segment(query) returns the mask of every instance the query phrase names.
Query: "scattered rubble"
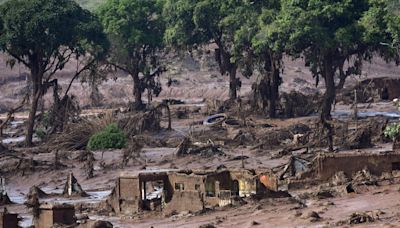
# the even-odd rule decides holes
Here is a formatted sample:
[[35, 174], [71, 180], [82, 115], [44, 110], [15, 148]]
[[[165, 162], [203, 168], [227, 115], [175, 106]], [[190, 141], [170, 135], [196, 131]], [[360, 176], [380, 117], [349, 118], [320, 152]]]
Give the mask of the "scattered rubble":
[[29, 190], [28, 194], [27, 195], [27, 201], [31, 201], [29, 200], [31, 199], [35, 196], [39, 198], [45, 198], [49, 196], [47, 193], [46, 193], [41, 189], [37, 186], [32, 186]]
[[366, 213], [356, 213], [358, 212], [351, 214], [349, 220], [348, 219], [348, 224], [355, 224], [370, 223], [375, 221], [375, 219], [371, 216]]
[[304, 124], [296, 124], [285, 128], [275, 129], [269, 129], [262, 138], [258, 138], [258, 143], [251, 148], [254, 149], [271, 149], [279, 147], [283, 145], [290, 146], [297, 144], [301, 141], [301, 144], [307, 144], [308, 138], [307, 136], [311, 131], [310, 127]]
[[378, 77], [376, 78], [366, 79], [362, 81], [354, 87], [345, 88], [338, 94], [338, 98], [337, 100], [346, 104], [352, 104], [355, 96], [354, 93], [355, 89], [357, 92], [357, 101], [360, 103], [370, 103], [379, 101], [384, 100], [392, 100], [396, 98], [400, 97], [400, 89], [399, 91], [400, 84], [400, 80], [396, 78], [382, 77]]
[[111, 223], [107, 221], [97, 221], [89, 228], [113, 228], [113, 227], [112, 223]]
[[314, 211], [310, 211], [310, 212], [302, 217], [305, 219], [309, 219], [311, 223], [312, 222], [316, 222], [321, 220], [322, 219], [318, 213]]
[[359, 149], [370, 148], [373, 146], [372, 141], [372, 129], [369, 127], [371, 126], [367, 126], [363, 128], [359, 128], [355, 133], [350, 135], [348, 141], [348, 145], [349, 149]]
[[281, 115], [287, 118], [300, 117], [304, 116], [308, 116], [314, 113], [317, 113], [321, 97], [319, 94], [310, 95], [306, 95], [295, 91], [288, 93], [281, 93], [280, 97]]
[[224, 154], [220, 147], [212, 142], [210, 139], [208, 143], [192, 143], [192, 141], [189, 137], [185, 137], [187, 138], [184, 138], [180, 145], [178, 147], [176, 154], [177, 156], [198, 155], [202, 156], [203, 157], [209, 157], [218, 155], [222, 155]]
[[367, 169], [363, 169], [363, 170], [357, 172], [353, 175], [352, 179], [352, 183], [356, 185], [377, 185], [377, 177], [373, 176]]

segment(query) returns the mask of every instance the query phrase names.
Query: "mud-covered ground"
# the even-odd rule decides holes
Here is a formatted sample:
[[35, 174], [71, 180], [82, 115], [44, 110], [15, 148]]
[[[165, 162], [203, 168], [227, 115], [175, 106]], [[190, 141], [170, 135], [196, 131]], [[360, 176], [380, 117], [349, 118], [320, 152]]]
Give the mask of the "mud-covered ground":
[[[47, 151], [39, 147], [31, 149], [15, 148], [14, 155], [30, 158], [50, 165], [41, 165], [35, 170], [28, 170], [23, 173], [19, 170], [15, 170], [18, 160], [8, 156], [3, 156], [0, 160], [2, 175], [6, 177], [7, 190], [11, 199], [16, 205], [7, 206], [7, 210], [19, 213], [23, 219], [20, 224], [26, 226], [30, 224], [32, 217], [30, 211], [23, 205], [30, 187], [36, 185], [47, 193], [61, 193], [65, 183], [68, 173], [73, 172], [83, 188], [90, 195], [86, 197], [63, 198], [58, 196], [40, 200], [43, 202], [62, 202], [78, 205], [96, 204], [106, 199], [115, 185], [115, 179], [122, 173], [134, 174], [146, 170], [169, 170], [184, 169], [215, 170], [222, 165], [228, 168], [240, 168], [244, 161], [245, 168], [262, 169], [269, 169], [285, 166], [292, 155], [308, 153], [313, 154], [325, 149], [317, 147], [311, 151], [300, 150], [286, 155], [280, 154], [283, 145], [273, 149], [264, 149], [254, 148], [252, 143], [241, 145], [222, 145], [223, 155], [206, 156], [192, 155], [185, 157], [176, 157], [177, 145], [189, 132], [196, 135], [200, 142], [208, 138], [222, 144], [218, 139], [223, 138], [229, 139], [235, 136], [238, 129], [225, 129], [213, 130], [201, 125], [189, 127], [190, 123], [203, 121], [203, 114], [192, 114], [191, 118], [181, 120], [173, 119], [173, 131], [165, 130], [149, 134], [154, 138], [166, 141], [165, 146], [146, 146], [137, 158], [129, 162], [127, 167], [121, 168], [123, 150], [95, 151], [94, 178], [86, 179], [84, 164], [79, 162], [77, 158], [82, 151], [72, 151], [59, 152], [60, 161], [64, 166], [56, 170], [51, 165], [54, 161], [55, 151]], [[167, 217], [161, 214], [141, 214], [132, 218], [118, 217], [114, 214], [107, 215], [98, 215], [95, 210], [81, 213], [87, 213], [91, 219], [98, 219], [110, 221], [117, 227], [198, 227], [205, 224], [212, 224], [218, 227], [327, 227], [347, 226], [350, 216], [354, 213], [367, 213], [374, 217], [374, 223], [361, 224], [365, 227], [395, 227], [399, 224], [398, 203], [400, 196], [398, 179], [394, 178], [393, 183], [380, 186], [373, 186], [356, 194], [342, 194], [336, 197], [325, 199], [320, 199], [313, 197], [304, 197], [304, 192], [311, 194], [319, 188], [288, 191], [293, 197], [283, 198], [246, 199], [246, 204], [226, 207], [198, 214], [190, 214], [186, 212]], [[256, 117], [249, 118], [253, 121], [253, 129], [258, 137], [267, 134], [273, 134], [281, 129], [298, 124], [311, 125], [317, 120], [317, 116], [300, 118], [271, 120]], [[377, 103], [367, 109], [361, 107], [360, 111], [373, 115], [376, 110], [381, 114], [392, 113], [400, 114], [390, 103]], [[373, 153], [391, 151], [391, 143], [376, 144], [373, 148], [355, 151]], [[336, 112], [341, 113], [340, 118], [345, 119], [349, 117], [342, 113], [349, 111], [349, 106], [337, 106]], [[312, 212], [316, 212], [320, 218], [314, 219]], [[12, 172], [3, 171], [8, 169], [13, 170]], [[239, 157], [244, 155], [244, 160]]]
[[[213, 129], [201, 124], [206, 116], [215, 112], [212, 106], [213, 100], [223, 100], [227, 98], [228, 84], [226, 77], [219, 75], [214, 65], [204, 60], [195, 61], [185, 57], [183, 64], [171, 63], [170, 70], [161, 81], [165, 85], [169, 77], [176, 79], [177, 83], [165, 88], [156, 102], [165, 99], [171, 98], [183, 100], [186, 104], [170, 106], [173, 114], [171, 132], [165, 129], [155, 132], [144, 133], [145, 144], [144, 148], [137, 157], [129, 162], [127, 166], [122, 166], [123, 150], [95, 151], [94, 178], [86, 179], [85, 162], [81, 162], [76, 158], [84, 151], [57, 151], [61, 165], [54, 167], [55, 151], [49, 150], [38, 141], [38, 146], [30, 149], [19, 146], [19, 142], [23, 140], [23, 123], [27, 116], [25, 112], [16, 113], [14, 120], [7, 128], [1, 142], [12, 150], [12, 156], [0, 154], [0, 175], [5, 177], [8, 195], [15, 204], [6, 206], [9, 211], [19, 213], [22, 218], [20, 225], [27, 228], [32, 222], [32, 214], [23, 204], [26, 200], [29, 189], [33, 186], [38, 186], [47, 193], [61, 193], [68, 175], [71, 171], [89, 196], [68, 198], [57, 196], [41, 199], [41, 202], [62, 202], [74, 204], [78, 209], [76, 214], [88, 214], [90, 219], [111, 221], [115, 227], [198, 227], [205, 225], [220, 227], [332, 227], [349, 226], [350, 216], [354, 213], [366, 214], [374, 218], [371, 222], [351, 226], [368, 227], [400, 227], [400, 216], [398, 212], [400, 196], [400, 180], [398, 175], [394, 173], [390, 181], [383, 181], [366, 187], [356, 193], [341, 192], [332, 197], [322, 199], [314, 196], [315, 192], [328, 188], [325, 183], [315, 187], [288, 191], [291, 197], [277, 198], [246, 198], [242, 205], [236, 205], [196, 214], [184, 212], [171, 216], [153, 213], [143, 213], [133, 217], [119, 217], [112, 213], [106, 215], [97, 213], [97, 208], [108, 197], [115, 185], [116, 178], [122, 173], [134, 174], [148, 170], [181, 170], [185, 169], [214, 170], [221, 167], [234, 168], [242, 167], [263, 170], [280, 169], [287, 164], [292, 156], [313, 156], [317, 153], [326, 152], [325, 147], [316, 146], [287, 152], [284, 148], [292, 148], [293, 134], [285, 135], [292, 126], [308, 126], [312, 132], [319, 116], [315, 113], [307, 117], [269, 120], [260, 115], [247, 115], [245, 126]], [[109, 80], [100, 86], [100, 92], [104, 95], [103, 107], [90, 107], [88, 86], [79, 82], [74, 83], [72, 93], [80, 98], [80, 104], [84, 109], [81, 116], [93, 116], [125, 105], [131, 99], [131, 78], [120, 74], [117, 80]], [[339, 102], [332, 113], [336, 121], [349, 121], [352, 129], [380, 118], [393, 122], [398, 121], [400, 113], [389, 100], [357, 105], [360, 119], [357, 123], [349, 120], [353, 117], [353, 107]], [[0, 111], [4, 112], [15, 105], [22, 98], [25, 82], [21, 79], [13, 80], [14, 76], [27, 70], [17, 67], [12, 70], [6, 69], [4, 58], [0, 58]], [[287, 60], [283, 76], [282, 91], [296, 90], [309, 94], [323, 91], [323, 83], [316, 88], [312, 76], [300, 61]], [[178, 147], [182, 140], [189, 135], [197, 142], [206, 143], [210, 140], [221, 148], [224, 154], [190, 155], [182, 157], [177, 156]], [[349, 78], [347, 88], [364, 78], [387, 76], [396, 78], [400, 69], [377, 60], [372, 64], [365, 64], [365, 72], [362, 78]], [[336, 153], [384, 153], [392, 150], [392, 143], [377, 140], [371, 148], [351, 150], [344, 149], [337, 143]], [[241, 95], [246, 97], [251, 89], [251, 85], [258, 77], [243, 80]], [[32, 159], [38, 162], [37, 167], [29, 167], [19, 164], [20, 158]], [[59, 74], [61, 87], [68, 83], [69, 75], [68, 67], [66, 72]], [[272, 143], [263, 144], [264, 140], [274, 139], [278, 132], [283, 132], [276, 145]], [[187, 117], [177, 118], [177, 109], [186, 111]], [[233, 112], [231, 117], [242, 118]], [[166, 119], [163, 117], [162, 126], [166, 126]], [[244, 133], [239, 143], [237, 136]], [[0, 119], [4, 119], [6, 115], [2, 114]], [[49, 93], [47, 103], [51, 101]]]

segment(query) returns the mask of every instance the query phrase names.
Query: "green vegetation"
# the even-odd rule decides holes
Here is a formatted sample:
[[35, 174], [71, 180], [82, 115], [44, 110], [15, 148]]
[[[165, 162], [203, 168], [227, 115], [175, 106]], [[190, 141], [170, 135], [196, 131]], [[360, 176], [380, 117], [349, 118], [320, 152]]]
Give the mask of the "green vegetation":
[[[97, 69], [119, 69], [132, 76], [134, 87], [135, 109], [143, 109], [142, 94], [147, 91], [149, 100], [162, 91], [158, 76], [165, 71], [160, 56], [172, 49], [179, 50], [190, 50], [204, 47], [216, 47], [215, 54], [221, 74], [229, 76], [229, 96], [231, 100], [237, 99], [237, 90], [241, 87], [241, 82], [237, 75], [238, 70], [246, 77], [252, 76], [255, 70], [261, 76], [253, 87], [253, 104], [258, 105], [271, 119], [276, 117], [276, 103], [279, 98], [279, 87], [283, 80], [281, 74], [284, 68], [284, 55], [293, 58], [302, 58], [314, 76], [317, 85], [323, 80], [325, 87], [325, 92], [320, 110], [321, 125], [328, 131], [329, 148], [333, 150], [333, 128], [331, 122], [331, 107], [335, 100], [337, 91], [342, 89], [347, 78], [352, 75], [361, 75], [364, 62], [378, 56], [389, 62], [399, 63], [400, 25], [399, 2], [394, 0], [254, 0], [107, 0], [77, 1], [88, 8], [95, 9], [96, 16], [83, 9], [73, 0], [14, 0], [0, 5], [0, 49], [15, 58], [8, 64], [12, 66], [17, 61], [30, 68], [33, 85], [33, 93], [27, 135], [27, 145], [31, 144], [34, 121], [38, 101], [48, 89], [48, 84], [56, 72], [62, 69], [72, 56], [85, 60], [87, 69], [95, 73]], [[105, 67], [92, 67], [97, 62], [104, 63]], [[112, 48], [108, 49], [109, 42]]]
[[164, 22], [161, 14], [163, 1], [153, 0], [107, 0], [106, 3], [100, 6], [97, 12], [109, 37], [112, 44], [111, 52], [109, 54], [108, 63], [117, 68], [131, 75], [134, 84], [133, 93], [135, 100], [135, 109], [139, 110], [143, 108], [142, 94], [146, 89], [157, 96], [161, 91], [161, 85], [154, 79], [164, 71], [159, 61], [159, 56], [164, 47], [163, 39], [164, 29]]
[[35, 133], [37, 137], [41, 140], [43, 140], [47, 137], [47, 133], [46, 132], [43, 128], [39, 128], [35, 130]]
[[399, 123], [395, 123], [390, 125], [385, 128], [384, 133], [385, 137], [389, 138], [393, 140], [400, 135], [400, 125]]
[[115, 149], [119, 149], [124, 148], [127, 142], [127, 138], [126, 134], [121, 131], [116, 124], [109, 124], [105, 129], [100, 132], [93, 135], [90, 139], [87, 146], [89, 150]]
[[395, 123], [390, 125], [385, 128], [384, 133], [385, 137], [389, 138], [393, 140], [395, 140], [400, 134], [400, 123]]
[[213, 43], [218, 47], [216, 50], [216, 59], [219, 65], [220, 73], [229, 76], [229, 95], [230, 99], [237, 99], [237, 91], [241, 86], [241, 82], [236, 76], [239, 62], [234, 56], [234, 47], [235, 32], [240, 29], [249, 17], [254, 16], [249, 9], [260, 10], [261, 1], [252, 2], [243, 0], [226, 0], [222, 1], [214, 0], [204, 0], [200, 1], [190, 0], [167, 0], [164, 6], [164, 15], [167, 26], [165, 37], [167, 43], [177, 48], [191, 48], [202, 45]]
[[276, 36], [288, 38], [285, 47], [286, 52], [295, 58], [303, 58], [310, 69], [318, 85], [320, 78], [323, 78], [326, 89], [321, 109], [321, 121], [324, 128], [328, 130], [328, 141], [330, 150], [333, 150], [333, 128], [331, 124], [331, 108], [336, 96], [336, 90], [341, 89], [346, 79], [351, 75], [361, 75], [363, 61], [370, 60], [377, 54], [384, 56], [387, 60], [395, 56], [393, 51], [382, 43], [392, 44], [398, 34], [392, 33], [391, 24], [393, 20], [399, 20], [388, 12], [385, 0], [368, 0], [356, 1], [348, 0], [340, 1], [288, 0], [282, 2], [282, 9], [274, 24]]

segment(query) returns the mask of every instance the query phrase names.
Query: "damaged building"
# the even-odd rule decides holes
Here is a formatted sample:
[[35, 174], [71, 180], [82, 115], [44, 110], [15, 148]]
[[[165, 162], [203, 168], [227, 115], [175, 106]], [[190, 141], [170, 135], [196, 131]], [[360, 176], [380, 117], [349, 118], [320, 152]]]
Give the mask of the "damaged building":
[[285, 172], [280, 175], [280, 180], [279, 185], [281, 186], [288, 183], [288, 189], [298, 189], [308, 185], [315, 185], [322, 182], [326, 182], [333, 178], [337, 173], [341, 172], [347, 177], [351, 178], [358, 172], [366, 170], [371, 174], [376, 176], [380, 176], [385, 173], [389, 173], [400, 170], [400, 153], [394, 152], [388, 153], [377, 153], [373, 154], [369, 153], [350, 153], [328, 154], [320, 154], [312, 161], [308, 162], [299, 158], [291, 159], [291, 162], [287, 165], [291, 168], [284, 170]]
[[198, 171], [176, 171], [154, 172], [142, 172], [137, 175], [121, 175], [118, 179], [115, 187], [109, 199], [109, 203], [117, 214], [134, 214], [143, 211], [161, 211], [165, 214], [171, 214], [175, 212], [185, 211], [196, 212], [201, 211], [207, 208], [220, 207], [232, 204], [235, 198], [251, 196], [266, 189], [262, 183], [261, 185], [258, 176], [254, 170], [241, 169], [243, 170]]
[[34, 224], [35, 222], [35, 227], [46, 228], [50, 228], [57, 224], [60, 225], [74, 225], [76, 220], [75, 215], [75, 209], [73, 205], [63, 204], [57, 204], [48, 203], [40, 205], [38, 212], [38, 217], [35, 219]]

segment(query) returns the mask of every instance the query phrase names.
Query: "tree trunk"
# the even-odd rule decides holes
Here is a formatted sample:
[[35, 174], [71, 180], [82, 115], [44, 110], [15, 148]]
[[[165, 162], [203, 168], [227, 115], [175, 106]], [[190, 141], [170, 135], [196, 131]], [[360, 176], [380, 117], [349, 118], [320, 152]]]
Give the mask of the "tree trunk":
[[229, 88], [229, 99], [232, 100], [236, 100], [237, 98], [237, 86], [236, 69], [236, 65], [232, 64], [230, 68], [229, 69], [229, 81], [230, 79]]
[[240, 87], [239, 81], [236, 77], [236, 73], [237, 67], [236, 63], [232, 63], [231, 61], [231, 57], [232, 57], [230, 53], [225, 51], [224, 47], [221, 43], [220, 39], [216, 39], [216, 44], [217, 42], [218, 49], [215, 50], [215, 54], [216, 60], [219, 66], [221, 75], [225, 75], [227, 73], [229, 76], [229, 99], [232, 100], [236, 100], [237, 98], [237, 88]]
[[41, 96], [41, 90], [39, 82], [35, 82], [33, 86], [34, 87], [32, 96], [31, 107], [29, 113], [25, 142], [26, 146], [28, 147], [32, 146], [32, 141], [34, 130], [35, 121], [38, 104], [39, 101]]
[[133, 89], [134, 103], [135, 101], [134, 108], [136, 110], [142, 110], [144, 107], [144, 105], [142, 101], [142, 92], [141, 85], [139, 77], [139, 72], [134, 72], [134, 73], [130, 75], [132, 75], [133, 83]]
[[278, 101], [279, 95], [279, 87], [281, 82], [279, 69], [277, 69], [277, 67], [274, 63], [272, 69], [273, 69], [272, 73], [271, 84], [270, 92], [269, 111], [269, 117], [271, 118], [275, 118], [276, 116], [276, 102]]
[[331, 123], [329, 122], [332, 120], [331, 113], [331, 108], [334, 101], [336, 95], [334, 77], [334, 73], [333, 67], [331, 61], [325, 61], [324, 68], [324, 76], [326, 90], [324, 96], [321, 112], [321, 122], [324, 128], [327, 129], [328, 137], [327, 135], [328, 141], [328, 145], [329, 151], [333, 151], [333, 127]]

